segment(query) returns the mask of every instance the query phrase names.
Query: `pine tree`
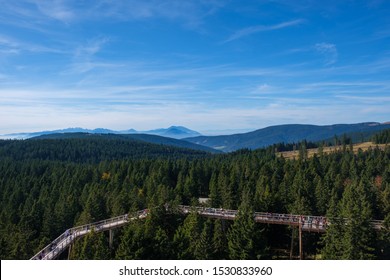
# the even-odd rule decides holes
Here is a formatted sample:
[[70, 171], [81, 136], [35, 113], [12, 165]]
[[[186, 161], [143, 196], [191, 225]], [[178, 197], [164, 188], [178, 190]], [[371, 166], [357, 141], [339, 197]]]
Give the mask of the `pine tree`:
[[183, 226], [179, 226], [174, 235], [173, 242], [174, 250], [176, 254], [176, 259], [181, 260], [186, 260], [193, 259], [193, 256], [191, 250], [189, 249], [190, 245], [190, 239], [184, 227]]
[[322, 238], [322, 244], [324, 245], [321, 251], [322, 257], [324, 259], [334, 260], [343, 258], [344, 245], [343, 241], [344, 235], [344, 227], [345, 223], [343, 217], [341, 216], [339, 204], [338, 202], [339, 200], [337, 192], [333, 189], [330, 203], [329, 208], [327, 212], [327, 216], [329, 225], [327, 228], [325, 233]]
[[159, 227], [158, 227], [155, 233], [153, 240], [153, 259], [157, 259], [161, 260], [168, 259], [172, 259], [172, 253], [173, 255], [172, 249], [172, 245], [166, 232], [163, 228]]
[[81, 247], [77, 250], [76, 248], [77, 255], [73, 254], [73, 258], [84, 260], [95, 260], [110, 259], [110, 254], [107, 242], [105, 240], [104, 234], [100, 233], [96, 233], [94, 230], [81, 239], [79, 243], [76, 244]]
[[368, 200], [367, 187], [362, 179], [359, 184], [355, 182], [347, 186], [344, 192], [342, 200], [342, 215], [347, 219], [345, 224], [344, 239], [343, 237], [344, 246], [343, 259], [370, 259], [374, 258], [374, 239], [375, 237], [373, 229], [370, 222], [372, 215], [372, 208]]
[[219, 189], [221, 192], [222, 207], [226, 209], [233, 209], [234, 201], [234, 196], [232, 186], [232, 184], [230, 183], [227, 170], [225, 166], [222, 166], [218, 176], [218, 183]]
[[174, 238], [174, 245], [176, 249], [178, 259], [193, 259], [197, 258], [202, 259], [197, 253], [197, 246], [201, 234], [200, 217], [196, 211], [192, 211], [185, 219], [182, 226], [179, 227], [175, 233]]
[[378, 254], [382, 260], [389, 260], [390, 258], [390, 213], [388, 214], [387, 214], [384, 220], [383, 228], [380, 230], [379, 235], [379, 243]]
[[245, 190], [243, 194], [242, 201], [240, 206], [236, 217], [233, 224], [229, 230], [228, 235], [228, 243], [229, 255], [230, 259], [240, 260], [253, 259], [255, 258], [254, 245], [254, 239], [255, 225], [252, 207], [249, 190]]
[[109, 245], [105, 234], [103, 233], [96, 233], [96, 235], [93, 241], [94, 242], [93, 249], [93, 260], [106, 260], [111, 259], [111, 255]]
[[221, 198], [220, 192], [218, 186], [218, 177], [217, 173], [214, 172], [211, 177], [209, 185], [209, 192], [210, 192], [209, 196], [211, 200], [211, 206], [214, 207], [220, 207], [222, 203]]
[[211, 243], [212, 230], [211, 226], [211, 222], [212, 221], [208, 220], [204, 223], [202, 231], [199, 236], [199, 238], [195, 244], [194, 253], [194, 255], [195, 259], [204, 260], [211, 259], [212, 249], [210, 245]]
[[324, 181], [320, 178], [319, 178], [315, 188], [316, 202], [316, 207], [317, 211], [320, 215], [324, 215], [326, 213], [330, 199], [331, 193], [328, 181]]
[[118, 249], [116, 252], [116, 259], [145, 259], [152, 258], [152, 254], [148, 254], [152, 251], [151, 247], [153, 244], [145, 235], [145, 227], [143, 221], [134, 221], [125, 227], [125, 228], [119, 244]]
[[224, 225], [226, 221], [218, 219], [217, 218], [214, 222], [214, 227], [212, 240], [213, 258], [216, 259], [226, 259], [228, 254], [227, 249], [227, 240]]

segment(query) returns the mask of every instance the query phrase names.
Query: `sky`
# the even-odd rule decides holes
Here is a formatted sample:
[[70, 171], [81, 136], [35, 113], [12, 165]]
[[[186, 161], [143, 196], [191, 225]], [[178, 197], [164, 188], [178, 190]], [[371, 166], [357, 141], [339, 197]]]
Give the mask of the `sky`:
[[390, 122], [390, 1], [370, 0], [365, 1], [341, 0], [334, 1], [296, 0], [104, 0], [0, 0], [0, 134], [80, 127], [91, 129], [101, 127], [118, 130], [133, 129], [142, 130], [181, 125], [205, 134], [244, 132], [273, 125], [299, 123], [323, 125], [339, 123]]

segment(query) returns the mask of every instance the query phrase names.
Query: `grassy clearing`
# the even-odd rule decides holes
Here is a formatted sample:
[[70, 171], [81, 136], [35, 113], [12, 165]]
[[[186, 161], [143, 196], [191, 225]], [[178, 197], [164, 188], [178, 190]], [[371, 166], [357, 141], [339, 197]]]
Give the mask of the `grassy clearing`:
[[[357, 153], [360, 148], [362, 151], [366, 151], [370, 148], [380, 147], [379, 148], [384, 150], [386, 146], [386, 144], [376, 144], [372, 142], [363, 142], [365, 143], [361, 143], [355, 144], [353, 146], [353, 153]], [[282, 156], [287, 159], [298, 159], [299, 157], [299, 150], [295, 151], [279, 152], [276, 152], [277, 156]], [[337, 146], [333, 147], [323, 147], [323, 153], [326, 154], [338, 151], [342, 151], [343, 147], [341, 146]], [[318, 154], [319, 152], [317, 148], [313, 149], [309, 149], [307, 150], [308, 154], [309, 159], [310, 158], [315, 154], [319, 155]], [[347, 149], [349, 149], [349, 147], [347, 144]]]

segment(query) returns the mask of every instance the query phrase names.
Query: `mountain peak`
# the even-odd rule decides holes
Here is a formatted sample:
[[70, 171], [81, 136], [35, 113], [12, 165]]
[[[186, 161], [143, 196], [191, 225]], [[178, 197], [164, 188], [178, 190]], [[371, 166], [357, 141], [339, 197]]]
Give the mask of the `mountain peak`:
[[167, 137], [179, 139], [198, 136], [202, 135], [200, 133], [189, 129], [183, 126], [171, 126], [167, 128], [163, 128], [152, 130], [142, 132], [148, 134], [153, 134], [162, 136]]

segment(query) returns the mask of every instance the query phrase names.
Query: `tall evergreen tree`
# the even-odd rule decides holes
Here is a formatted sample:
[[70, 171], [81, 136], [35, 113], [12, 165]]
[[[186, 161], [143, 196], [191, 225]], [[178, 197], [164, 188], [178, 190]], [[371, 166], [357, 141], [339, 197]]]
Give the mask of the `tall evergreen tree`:
[[254, 214], [251, 201], [251, 195], [249, 190], [245, 190], [242, 196], [242, 200], [235, 220], [228, 233], [228, 243], [229, 255], [230, 259], [242, 260], [255, 258], [254, 245], [254, 237], [255, 227]]
[[385, 218], [384, 220], [383, 227], [380, 231], [378, 235], [379, 235], [379, 239], [378, 254], [380, 258], [380, 259], [389, 260], [390, 258], [390, 213], [388, 213]]
[[226, 230], [224, 227], [228, 221], [217, 219], [214, 222], [214, 227], [212, 240], [213, 258], [218, 259], [226, 259], [228, 255], [227, 248], [228, 246], [226, 234]]
[[81, 239], [77, 240], [73, 246], [70, 257], [71, 259], [86, 260], [99, 260], [110, 259], [111, 256], [108, 244], [104, 234], [98, 233], [92, 231]]
[[324, 259], [334, 260], [343, 258], [344, 246], [344, 231], [345, 221], [341, 214], [339, 203], [338, 204], [339, 199], [336, 191], [333, 189], [329, 208], [326, 214], [327, 214], [328, 222], [329, 224], [325, 233], [322, 238], [323, 247], [321, 251], [322, 257]]
[[178, 228], [175, 234], [174, 239], [174, 245], [176, 249], [178, 259], [191, 259], [202, 258], [198, 253], [197, 248], [201, 233], [201, 228], [200, 217], [196, 211], [192, 211], [185, 219], [183, 225]]
[[345, 259], [370, 259], [374, 258], [374, 237], [375, 239], [374, 231], [370, 223], [372, 216], [372, 209], [368, 199], [367, 188], [362, 179], [359, 184], [355, 182], [347, 186], [344, 192], [343, 197], [341, 202], [342, 206], [342, 214], [347, 220], [345, 225], [344, 238], [344, 250], [342, 258]]
[[210, 259], [212, 255], [212, 247], [209, 245], [213, 243], [211, 242], [212, 232], [212, 228], [211, 226], [212, 224], [210, 220], [206, 220], [204, 223], [203, 228], [199, 236], [199, 238], [195, 244], [194, 257], [196, 259], [202, 260], [206, 259]]

